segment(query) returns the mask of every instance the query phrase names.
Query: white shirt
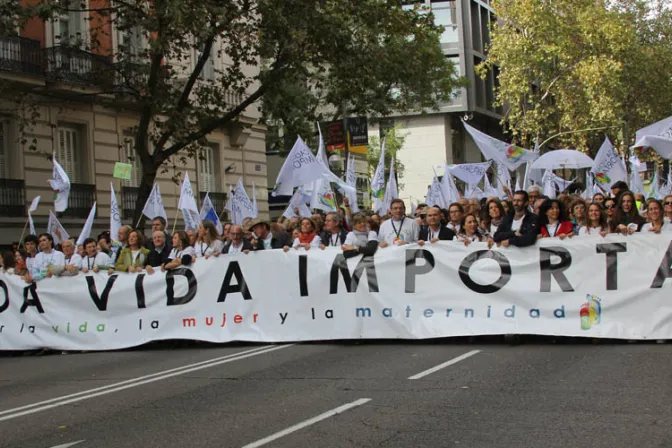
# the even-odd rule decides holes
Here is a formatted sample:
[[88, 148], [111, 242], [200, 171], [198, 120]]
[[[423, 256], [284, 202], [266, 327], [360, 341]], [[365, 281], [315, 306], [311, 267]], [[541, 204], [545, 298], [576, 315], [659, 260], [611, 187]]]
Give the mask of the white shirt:
[[389, 244], [393, 244], [397, 241], [403, 241], [407, 243], [413, 243], [417, 242], [419, 235], [419, 228], [414, 219], [408, 217], [404, 217], [399, 221], [395, 221], [392, 219], [387, 220], [381, 224], [378, 236], [378, 241], [385, 241]]
[[451, 230], [457, 235], [460, 231], [461, 229], [461, 225], [459, 224], [455, 224], [452, 222], [448, 222], [448, 224], [446, 224], [446, 227]]
[[550, 237], [555, 237], [560, 224], [560, 221], [558, 221], [554, 224], [550, 224], [550, 223], [545, 225], [547, 232]]
[[38, 253], [34, 259], [31, 268], [31, 274], [34, 280], [38, 280], [45, 277], [48, 269], [53, 266], [65, 266], [65, 258], [63, 253], [52, 249], [49, 254], [42, 252]]
[[[672, 232], [672, 223], [666, 222], [664, 222], [661, 228], [661, 232]], [[643, 233], [648, 232], [653, 233], [649, 231], [652, 227], [652, 223], [647, 223], [642, 226], [641, 232]]]
[[221, 253], [224, 246], [223, 242], [218, 239], [208, 244], [203, 241], [195, 243], [194, 248], [195, 253], [197, 257], [203, 257], [206, 255], [211, 255], [216, 252]]
[[271, 245], [273, 236], [271, 232], [269, 232], [267, 237], [263, 240], [264, 248], [265, 249], [267, 250], [272, 249]]
[[[358, 240], [354, 232], [349, 232], [346, 237], [344, 244], [345, 245], [356, 247], [362, 247]], [[367, 237], [367, 242], [372, 241], [376, 241], [378, 237], [375, 231], [369, 231]]]
[[85, 269], [92, 270], [96, 265], [100, 268], [107, 268], [112, 266], [112, 262], [109, 256], [103, 252], [99, 252], [93, 257], [89, 257], [88, 255], [82, 258], [80, 265], [79, 264], [80, 269]]
[[480, 236], [477, 233], [471, 236], [468, 236], [464, 234], [457, 235], [455, 241], [461, 242], [464, 243], [467, 239], [471, 242], [480, 242], [482, 241]]
[[514, 219], [512, 222], [511, 230], [515, 232], [519, 230], [521, 226], [525, 216], [524, 216], [517, 220]]
[[602, 227], [598, 226], [599, 227], [594, 227], [582, 226], [579, 230], [578, 236], [600, 235], [603, 230]]
[[492, 224], [491, 222], [490, 227], [490, 235], [494, 236], [498, 229], [498, 225]]
[[68, 266], [72, 265], [79, 268], [81, 264], [82, 259], [80, 255], [76, 253], [73, 253], [68, 261], [68, 259], [65, 260], [66, 265]]
[[230, 245], [229, 244], [228, 254], [237, 254], [242, 253], [243, 247], [243, 240], [241, 240], [238, 245], [237, 247], [233, 241], [232, 241]]
[[175, 248], [172, 249], [168, 258], [170, 260], [174, 260], [174, 259], [183, 257], [185, 255], [189, 255], [193, 258], [197, 258], [193, 247], [189, 246], [182, 250], [177, 250], [179, 249]]
[[[319, 247], [321, 244], [321, 239], [318, 234], [313, 239], [310, 244], [310, 247]], [[293, 243], [293, 248], [297, 248], [300, 243], [300, 239], [296, 238]]]

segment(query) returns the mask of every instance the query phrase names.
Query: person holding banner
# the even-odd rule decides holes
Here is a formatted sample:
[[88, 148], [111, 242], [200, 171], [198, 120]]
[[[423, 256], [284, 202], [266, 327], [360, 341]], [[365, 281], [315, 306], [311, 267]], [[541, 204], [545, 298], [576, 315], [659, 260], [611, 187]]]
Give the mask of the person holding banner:
[[110, 275], [115, 271], [126, 272], [130, 273], [142, 272], [147, 263], [146, 262], [150, 251], [144, 247], [142, 234], [136, 230], [132, 230], [128, 235], [128, 245], [126, 248], [122, 249], [118, 256], [117, 256], [114, 269], [107, 270]]
[[405, 204], [403, 200], [396, 198], [391, 201], [390, 209], [392, 215], [390, 219], [382, 223], [378, 235], [379, 247], [384, 248], [390, 245], [403, 245], [417, 242], [419, 235], [419, 228], [416, 223], [415, 219], [407, 217], [405, 213]]
[[604, 238], [609, 232], [609, 227], [606, 214], [601, 204], [593, 201], [588, 208], [587, 219], [585, 225], [580, 228], [578, 235], [581, 236], [600, 235]]
[[168, 262], [162, 266], [162, 272], [169, 270], [176, 269], [180, 267], [190, 267], [196, 256], [194, 249], [189, 243], [189, 237], [185, 231], [176, 231], [172, 237], [172, 242], [173, 248], [168, 258]]
[[261, 250], [281, 249], [292, 244], [289, 235], [284, 232], [271, 232], [270, 223], [267, 221], [257, 218], [249, 223], [248, 228], [252, 230], [255, 237], [251, 240], [254, 251]]
[[153, 231], [152, 239], [153, 245], [152, 243], [153, 248], [151, 249], [147, 258], [147, 265], [145, 268], [146, 272], [151, 276], [154, 272], [154, 268], [158, 268], [167, 263], [171, 252], [172, 248], [167, 242], [165, 232], [161, 230]]
[[672, 224], [668, 222], [665, 222], [663, 214], [663, 208], [661, 202], [653, 198], [649, 198], [646, 203], [647, 217], [649, 222], [643, 225], [641, 232], [652, 232], [658, 234], [662, 232], [672, 232]]
[[82, 259], [79, 255], [75, 253], [75, 246], [72, 240], [63, 240], [61, 246], [65, 259], [65, 264], [64, 269], [53, 269], [53, 274], [59, 276], [74, 276], [78, 274]]
[[577, 198], [572, 202], [570, 206], [571, 220], [573, 227], [573, 234], [578, 235], [581, 228], [586, 226], [586, 205], [585, 201], [581, 198]]
[[662, 202], [663, 202], [664, 210], [664, 220], [667, 222], [672, 222], [672, 195], [668, 195], [666, 196], [665, 196]]
[[378, 246], [377, 233], [369, 228], [368, 223], [368, 218], [362, 213], [358, 213], [353, 216], [352, 220], [353, 230], [347, 234], [344, 244], [340, 246], [346, 259], [360, 254], [367, 255], [374, 255]]
[[539, 233], [538, 238], [548, 238], [557, 237], [561, 240], [565, 238], [574, 236], [572, 223], [565, 219], [564, 210], [561, 200], [555, 199], [548, 199], [542, 205], [540, 209], [539, 220]]
[[339, 247], [344, 244], [347, 237], [347, 232], [342, 227], [342, 217], [337, 213], [331, 212], [327, 214], [324, 222], [323, 231], [320, 237], [322, 241], [320, 248], [324, 249], [327, 247]]
[[636, 232], [640, 232], [645, 222], [643, 218], [639, 214], [637, 210], [635, 197], [633, 193], [629, 191], [621, 192], [618, 200], [618, 206], [615, 213], [615, 221], [617, 224], [616, 231], [625, 235], [630, 235]]
[[196, 258], [203, 258], [207, 259], [212, 256], [217, 257], [220, 255], [224, 246], [223, 242], [217, 238], [217, 232], [215, 224], [212, 221], [204, 220], [199, 225], [196, 242], [194, 246]]
[[39, 243], [37, 236], [31, 234], [24, 238], [23, 244], [28, 255], [25, 260], [28, 273], [30, 273], [32, 268], [32, 264], [38, 252], [37, 248]]
[[518, 190], [513, 195], [512, 202], [514, 213], [506, 216], [498, 227], [497, 231], [493, 237], [493, 241], [499, 246], [507, 247], [511, 245], [519, 247], [533, 246], [536, 242], [538, 231], [538, 216], [529, 211], [529, 198], [528, 193], [522, 190]]
[[428, 224], [427, 227], [420, 227], [419, 234], [418, 245], [422, 246], [426, 243], [434, 243], [441, 241], [453, 240], [455, 237], [455, 232], [441, 224], [441, 213], [439, 208], [435, 207], [430, 207], [426, 209], [426, 219]]
[[102, 270], [104, 271], [111, 268], [112, 262], [108, 255], [98, 251], [97, 243], [95, 239], [91, 238], [86, 238], [83, 243], [86, 255], [81, 259], [80, 269], [82, 273], [86, 274], [90, 272], [96, 273]]
[[41, 252], [38, 253], [31, 264], [31, 271], [22, 278], [27, 283], [36, 282], [53, 276], [52, 269], [57, 268], [63, 268], [65, 265], [65, 258], [63, 253], [55, 250], [53, 236], [47, 233], [42, 233], [38, 239]]
[[[312, 247], [320, 247], [321, 239], [317, 232], [317, 226], [312, 218], [302, 218], [300, 222], [300, 236], [294, 240], [292, 247], [294, 249], [302, 249], [308, 250]], [[286, 253], [289, 249], [289, 246], [285, 246], [283, 249]]]
[[498, 198], [492, 198], [486, 201], [486, 205], [487, 213], [481, 221], [481, 229], [484, 234], [492, 236], [497, 232], [499, 226], [502, 222], [505, 215], [506, 215], [503, 204]]
[[460, 226], [461, 230], [457, 235], [456, 240], [463, 243], [466, 247], [473, 242], [482, 242], [487, 241], [487, 237], [480, 231], [479, 227], [478, 220], [475, 214], [469, 213], [464, 216]]
[[252, 246], [251, 242], [243, 238], [243, 233], [242, 226], [238, 225], [232, 225], [229, 231], [230, 241], [224, 245], [222, 250], [222, 254], [240, 254], [238, 253], [248, 254], [252, 250]]

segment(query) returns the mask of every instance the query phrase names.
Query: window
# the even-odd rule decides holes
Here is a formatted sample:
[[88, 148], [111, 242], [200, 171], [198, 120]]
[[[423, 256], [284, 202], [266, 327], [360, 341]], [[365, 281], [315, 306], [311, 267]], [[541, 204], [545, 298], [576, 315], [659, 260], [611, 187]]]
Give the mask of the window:
[[54, 41], [58, 44], [67, 44], [81, 46], [86, 42], [85, 23], [84, 11], [78, 10], [73, 10], [79, 7], [79, 2], [72, 1], [68, 2], [63, 1], [65, 7], [73, 9], [58, 15], [55, 20], [55, 32]]
[[443, 26], [445, 28], [440, 39], [441, 43], [454, 43], [459, 41], [459, 38], [457, 28], [457, 16], [456, 5], [454, 1], [433, 1], [431, 6], [434, 17], [434, 24]]
[[139, 187], [142, 176], [142, 169], [140, 161], [136, 155], [135, 146], [135, 138], [129, 133], [125, 133], [123, 145], [123, 159], [124, 163], [131, 164], [133, 167], [131, 171], [131, 178], [128, 180], [122, 180], [122, 185], [130, 187]]
[[78, 130], [76, 127], [64, 126], [59, 126], [58, 131], [58, 150], [56, 155], [58, 163], [62, 166], [69, 178], [71, 183], [77, 183], [81, 180], [77, 168], [78, 160], [78, 153], [80, 149], [80, 138]]
[[[204, 65], [199, 77], [205, 80], [213, 80], [215, 77], [215, 66], [214, 61], [216, 56], [214, 43], [210, 50], [210, 54]], [[199, 45], [194, 62], [194, 68], [203, 53], [203, 45]]]
[[138, 61], [142, 55], [145, 48], [145, 39], [142, 30], [139, 26], [134, 26], [123, 30], [118, 31], [118, 51], [125, 59], [133, 61]]
[[5, 120], [0, 120], [0, 178], [4, 179], [8, 177], [8, 164], [7, 155], [9, 151], [9, 121]]
[[204, 192], [217, 192], [216, 177], [216, 159], [219, 146], [218, 144], [211, 144], [201, 149], [201, 153], [198, 162], [199, 191]]

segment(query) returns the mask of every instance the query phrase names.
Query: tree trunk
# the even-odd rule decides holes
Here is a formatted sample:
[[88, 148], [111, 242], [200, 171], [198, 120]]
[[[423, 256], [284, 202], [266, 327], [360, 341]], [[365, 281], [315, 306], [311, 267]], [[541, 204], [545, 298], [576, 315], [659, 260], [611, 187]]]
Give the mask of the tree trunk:
[[148, 171], [143, 164], [143, 173], [142, 180], [140, 184], [136, 201], [134, 214], [133, 215], [133, 222], [129, 224], [141, 230], [145, 229], [144, 228], [146, 218], [142, 213], [144, 207], [153, 187], [157, 173], [156, 169], [153, 165]]

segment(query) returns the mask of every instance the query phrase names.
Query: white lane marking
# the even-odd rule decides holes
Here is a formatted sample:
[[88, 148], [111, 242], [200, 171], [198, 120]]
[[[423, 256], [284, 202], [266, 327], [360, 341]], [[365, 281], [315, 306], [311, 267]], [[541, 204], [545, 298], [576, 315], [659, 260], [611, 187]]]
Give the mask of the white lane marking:
[[480, 350], [473, 350], [443, 363], [424, 371], [412, 376], [407, 379], [414, 380], [422, 378], [444, 368], [457, 363], [474, 355], [480, 352]]
[[83, 442], [86, 440], [79, 440], [81, 441], [77, 441], [69, 443], [56, 446], [50, 448], [68, 448]]
[[8, 414], [22, 410], [47, 404], [62, 400], [92, 393], [99, 391], [116, 387], [154, 377], [174, 372], [180, 370], [207, 364], [221, 360], [239, 356], [245, 354], [260, 351], [273, 346], [263, 346], [252, 349], [223, 356], [200, 362], [182, 366], [175, 368], [135, 378], [104, 386], [46, 400], [23, 406], [3, 411], [0, 411], [0, 415]]
[[341, 406], [326, 412], [310, 419], [304, 421], [252, 443], [244, 446], [243, 448], [255, 448], [259, 447], [306, 427], [336, 415], [350, 409], [364, 404], [372, 400], [371, 398], [363, 398]]
[[137, 381], [118, 387], [64, 400], [19, 412], [15, 411], [23, 408], [5, 411], [5, 413], [10, 412], [14, 413], [0, 417], [0, 422], [39, 412], [73, 403], [127, 389], [154, 382], [169, 378], [231, 362], [236, 361], [290, 347], [296, 344], [287, 344], [289, 345], [275, 346], [259, 351], [238, 356], [186, 369], [181, 370], [141, 381]]

